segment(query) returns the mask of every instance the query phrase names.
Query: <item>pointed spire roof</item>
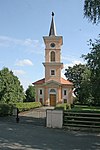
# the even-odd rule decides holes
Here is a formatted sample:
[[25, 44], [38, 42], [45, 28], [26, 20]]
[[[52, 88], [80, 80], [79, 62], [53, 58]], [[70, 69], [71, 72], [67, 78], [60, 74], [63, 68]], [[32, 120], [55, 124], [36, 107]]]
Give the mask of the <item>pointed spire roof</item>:
[[52, 12], [52, 17], [50, 29], [49, 34], [49, 36], [56, 36], [56, 29], [54, 19], [54, 12]]

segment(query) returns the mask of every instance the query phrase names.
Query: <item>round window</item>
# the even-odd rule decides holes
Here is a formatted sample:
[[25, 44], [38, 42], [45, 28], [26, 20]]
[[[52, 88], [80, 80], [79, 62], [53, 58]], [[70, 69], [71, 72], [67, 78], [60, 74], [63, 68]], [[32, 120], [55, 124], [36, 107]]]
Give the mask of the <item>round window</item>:
[[55, 43], [51, 43], [50, 45], [52, 48], [55, 47]]

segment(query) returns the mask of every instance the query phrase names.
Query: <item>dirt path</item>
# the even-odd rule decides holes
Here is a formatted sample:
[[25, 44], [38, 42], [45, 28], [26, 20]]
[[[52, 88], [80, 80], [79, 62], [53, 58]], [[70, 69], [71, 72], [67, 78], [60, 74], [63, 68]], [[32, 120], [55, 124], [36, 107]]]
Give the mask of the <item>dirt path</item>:
[[54, 109], [54, 107], [39, 107], [41, 108], [36, 108], [29, 111], [27, 111], [19, 113], [19, 116], [24, 116], [36, 118], [45, 118], [46, 116], [46, 110], [49, 109]]
[[31, 124], [30, 123], [34, 125], [41, 126], [46, 126], [46, 110], [49, 109], [54, 109], [54, 107], [39, 107], [41, 108], [32, 109], [34, 110], [27, 111], [20, 113], [19, 114], [20, 123], [26, 124], [25, 123]]

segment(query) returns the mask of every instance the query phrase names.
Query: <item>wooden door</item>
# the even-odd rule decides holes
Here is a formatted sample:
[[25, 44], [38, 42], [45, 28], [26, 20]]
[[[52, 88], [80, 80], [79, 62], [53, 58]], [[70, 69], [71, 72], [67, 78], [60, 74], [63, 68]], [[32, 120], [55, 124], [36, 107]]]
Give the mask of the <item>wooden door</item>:
[[55, 106], [56, 104], [56, 94], [50, 94], [50, 106]]

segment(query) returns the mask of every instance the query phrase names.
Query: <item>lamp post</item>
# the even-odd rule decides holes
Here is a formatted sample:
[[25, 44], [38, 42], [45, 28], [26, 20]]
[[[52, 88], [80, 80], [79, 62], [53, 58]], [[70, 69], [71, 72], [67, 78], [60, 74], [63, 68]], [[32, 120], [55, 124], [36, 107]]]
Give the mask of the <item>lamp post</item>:
[[17, 107], [17, 109], [17, 113], [16, 122], [19, 123], [19, 117], [18, 115], [19, 111]]

